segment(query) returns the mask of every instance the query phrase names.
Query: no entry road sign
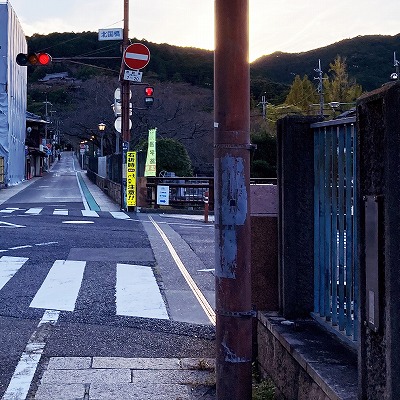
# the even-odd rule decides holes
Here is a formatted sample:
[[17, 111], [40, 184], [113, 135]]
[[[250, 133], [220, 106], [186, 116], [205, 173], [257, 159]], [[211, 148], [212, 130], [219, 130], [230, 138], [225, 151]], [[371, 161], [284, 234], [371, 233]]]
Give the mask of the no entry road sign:
[[150, 59], [150, 52], [148, 48], [144, 45], [140, 43], [135, 43], [128, 46], [125, 51], [123, 58], [126, 65], [130, 68], [136, 70], [144, 68], [148, 63]]

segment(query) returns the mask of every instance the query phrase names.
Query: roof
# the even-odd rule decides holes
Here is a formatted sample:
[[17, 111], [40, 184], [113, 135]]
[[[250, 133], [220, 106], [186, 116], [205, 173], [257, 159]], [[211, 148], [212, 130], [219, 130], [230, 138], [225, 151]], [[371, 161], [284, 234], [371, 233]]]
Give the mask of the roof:
[[26, 111], [26, 121], [29, 122], [35, 122], [45, 124], [50, 123], [47, 121], [43, 120], [41, 116], [34, 114], [30, 112]]

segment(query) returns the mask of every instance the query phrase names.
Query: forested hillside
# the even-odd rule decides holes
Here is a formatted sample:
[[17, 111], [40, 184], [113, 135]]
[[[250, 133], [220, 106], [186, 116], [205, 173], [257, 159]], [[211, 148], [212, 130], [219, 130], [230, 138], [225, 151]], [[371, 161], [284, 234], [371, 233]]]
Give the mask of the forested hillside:
[[[288, 92], [295, 75], [314, 77], [319, 58], [324, 73], [329, 73], [329, 65], [337, 55], [346, 58], [349, 76], [357, 81], [367, 91], [377, 88], [387, 81], [393, 70], [393, 53], [397, 51], [400, 59], [400, 34], [395, 36], [362, 36], [341, 41], [325, 47], [302, 53], [286, 53], [278, 52], [259, 58], [251, 64], [251, 89], [254, 100], [258, 101], [261, 94], [266, 93], [268, 100], [275, 104], [282, 102]], [[94, 70], [86, 65], [90, 64], [114, 71], [119, 71], [121, 53], [119, 42], [98, 41], [97, 33], [91, 32], [81, 33], [54, 33], [47, 35], [34, 35], [27, 40], [31, 51], [45, 50], [55, 58], [70, 57], [93, 57], [98, 59], [77, 58], [73, 60], [53, 62], [52, 71], [62, 71], [72, 69], [78, 78], [90, 75]], [[213, 52], [194, 48], [185, 48], [164, 44], [156, 44], [140, 40], [151, 49], [151, 61], [144, 71], [147, 76], [153, 77], [160, 81], [183, 82], [198, 86], [213, 87]], [[46, 72], [42, 69], [37, 69], [30, 75], [32, 80], [36, 80]], [[115, 57], [115, 59], [100, 59], [103, 57]], [[77, 65], [81, 66], [79, 70], [71, 68]]]
[[349, 76], [357, 81], [367, 92], [377, 88], [389, 80], [390, 75], [394, 70], [394, 51], [400, 59], [400, 34], [393, 36], [383, 36], [379, 35], [369, 36], [361, 36], [351, 39], [347, 39], [322, 48], [295, 54], [278, 52], [260, 58], [253, 62], [251, 68], [253, 77], [263, 77], [282, 84], [291, 84], [295, 75], [307, 75], [311, 78], [316, 75], [313, 70], [318, 67], [318, 60], [321, 59], [321, 68], [325, 73], [329, 73], [329, 65], [337, 55], [346, 58]]
[[[50, 67], [28, 67], [28, 110], [44, 116], [46, 100], [52, 104], [48, 111], [52, 119], [52, 130], [56, 127], [65, 140], [75, 145], [81, 140], [92, 138], [92, 142], [99, 146], [98, 122], [103, 122], [107, 125], [104, 143], [106, 154], [111, 154], [115, 149], [114, 114], [111, 107], [115, 90], [119, 85], [119, 73], [121, 61], [120, 42], [98, 40], [97, 32], [55, 33], [47, 35], [35, 35], [28, 38], [29, 51], [46, 51], [54, 58]], [[314, 78], [319, 59], [324, 74], [332, 75], [331, 66], [338, 54], [345, 61], [350, 84], [354, 82], [362, 86], [362, 90], [372, 90], [387, 82], [393, 70], [393, 52], [397, 50], [400, 58], [400, 35], [394, 36], [368, 36], [345, 40], [326, 47], [299, 54], [276, 53], [262, 57], [251, 64], [251, 78], [252, 114], [251, 123], [252, 141], [259, 146], [252, 157], [259, 176], [272, 175], [275, 169], [274, 149], [275, 121], [284, 113], [300, 111], [297, 102], [287, 103], [296, 75], [315, 92], [316, 84]], [[184, 144], [191, 158], [195, 173], [212, 174], [213, 155], [213, 52], [194, 48], [185, 48], [164, 44], [156, 44], [140, 40], [151, 50], [151, 61], [143, 71], [143, 80], [154, 86], [155, 105], [148, 109], [144, 108], [142, 87], [133, 85], [132, 146], [146, 138], [148, 128], [156, 127], [159, 138], [172, 138]], [[263, 94], [269, 103], [266, 120], [262, 119], [259, 103]], [[44, 76], [57, 72], [69, 73], [67, 79], [49, 80]], [[307, 99], [312, 103], [310, 99], [315, 97], [315, 93]]]

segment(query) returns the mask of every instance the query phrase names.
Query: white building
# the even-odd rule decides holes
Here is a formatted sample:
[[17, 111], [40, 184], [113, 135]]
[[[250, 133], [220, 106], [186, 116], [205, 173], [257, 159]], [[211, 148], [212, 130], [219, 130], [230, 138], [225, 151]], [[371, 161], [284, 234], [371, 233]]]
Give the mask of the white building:
[[0, 186], [16, 185], [25, 179], [25, 148], [26, 126], [27, 86], [27, 68], [16, 65], [16, 57], [18, 53], [27, 53], [27, 45], [26, 38], [15, 12], [9, 2], [0, 0]]

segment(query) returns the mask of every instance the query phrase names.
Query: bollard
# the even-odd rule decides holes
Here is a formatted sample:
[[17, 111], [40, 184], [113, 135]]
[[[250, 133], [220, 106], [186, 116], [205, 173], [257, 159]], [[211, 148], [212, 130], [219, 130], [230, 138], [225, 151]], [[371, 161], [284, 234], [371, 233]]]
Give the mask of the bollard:
[[210, 192], [206, 191], [204, 193], [203, 199], [204, 197], [204, 222], [207, 223], [208, 223], [209, 205], [209, 193]]

